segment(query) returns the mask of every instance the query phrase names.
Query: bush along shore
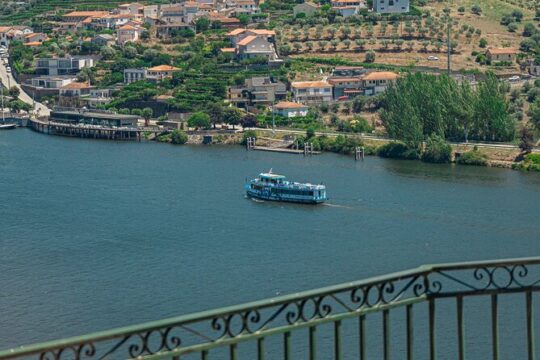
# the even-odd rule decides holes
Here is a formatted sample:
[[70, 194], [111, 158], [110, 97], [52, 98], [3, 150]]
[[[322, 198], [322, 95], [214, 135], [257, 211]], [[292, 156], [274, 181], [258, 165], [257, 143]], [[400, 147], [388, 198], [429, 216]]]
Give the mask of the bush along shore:
[[[314, 151], [331, 152], [346, 155], [354, 155], [356, 147], [363, 147], [365, 155], [373, 155], [385, 158], [408, 160], [418, 160], [428, 163], [455, 163], [461, 165], [502, 167], [528, 171], [540, 171], [540, 154], [524, 154], [516, 150], [502, 150], [494, 151], [490, 149], [480, 149], [476, 146], [468, 147], [459, 146], [453, 147], [438, 135], [432, 135], [418, 146], [414, 147], [400, 141], [389, 141], [381, 145], [368, 142], [356, 137], [342, 135], [334, 136], [316, 136], [314, 129], [308, 129], [304, 135], [295, 135], [295, 144], [299, 149], [303, 149], [306, 143], [311, 143]], [[259, 138], [258, 143], [266, 145], [281, 139], [271, 139], [264, 137], [261, 132], [254, 130], [249, 130], [239, 133], [222, 133], [218, 131], [207, 131], [199, 133], [187, 133], [182, 130], [174, 130], [165, 132], [155, 137], [154, 141], [178, 145], [189, 144], [205, 144], [246, 145], [248, 138]], [[211, 136], [210, 142], [205, 136]]]

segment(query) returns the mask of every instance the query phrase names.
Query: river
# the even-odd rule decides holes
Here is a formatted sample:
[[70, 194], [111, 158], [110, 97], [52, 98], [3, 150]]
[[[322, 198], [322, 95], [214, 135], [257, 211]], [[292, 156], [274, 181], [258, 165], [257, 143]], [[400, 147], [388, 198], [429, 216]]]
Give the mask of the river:
[[[174, 146], [169, 144], [114, 142], [48, 136], [21, 129], [0, 134], [0, 348], [79, 334], [284, 294], [411, 268], [430, 263], [505, 258], [538, 255], [540, 175], [493, 168], [441, 165], [367, 157], [364, 162], [356, 162], [350, 157], [328, 154], [310, 157], [262, 152], [248, 152], [239, 146]], [[260, 202], [244, 198], [243, 181], [271, 168], [297, 181], [325, 182], [331, 199], [327, 205], [315, 206]]]

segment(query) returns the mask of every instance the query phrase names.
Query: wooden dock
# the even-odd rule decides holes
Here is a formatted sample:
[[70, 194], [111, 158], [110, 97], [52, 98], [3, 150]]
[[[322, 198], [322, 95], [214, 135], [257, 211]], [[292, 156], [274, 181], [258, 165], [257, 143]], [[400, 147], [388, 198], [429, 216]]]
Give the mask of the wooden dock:
[[[286, 148], [272, 147], [258, 146], [254, 146], [250, 149], [254, 150], [265, 151], [282, 153], [299, 154], [304, 155], [304, 150], [302, 149], [292, 149]], [[314, 151], [313, 150], [312, 154], [319, 154], [322, 152]]]
[[124, 127], [111, 127], [95, 125], [75, 124], [52, 122], [42, 119], [29, 119], [28, 126], [35, 131], [47, 134], [54, 135], [85, 138], [102, 139], [115, 140], [140, 141], [145, 138], [145, 134], [150, 133], [156, 134], [164, 132], [160, 129], [152, 129]]

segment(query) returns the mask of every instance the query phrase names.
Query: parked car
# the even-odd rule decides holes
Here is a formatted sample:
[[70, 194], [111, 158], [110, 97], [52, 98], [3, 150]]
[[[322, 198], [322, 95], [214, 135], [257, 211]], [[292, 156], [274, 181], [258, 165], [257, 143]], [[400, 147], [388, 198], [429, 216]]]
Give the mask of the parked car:
[[347, 100], [350, 98], [347, 96], [341, 96], [336, 100], [341, 101]]
[[508, 77], [508, 81], [513, 82], [519, 81], [521, 79], [520, 76], [519, 76], [515, 75], [517, 76], [513, 76], [509, 78]]
[[7, 66], [6, 69], [7, 72], [10, 73], [11, 73], [11, 67]]
[[438, 61], [439, 59], [438, 57], [434, 56], [429, 56], [426, 58], [430, 61]]

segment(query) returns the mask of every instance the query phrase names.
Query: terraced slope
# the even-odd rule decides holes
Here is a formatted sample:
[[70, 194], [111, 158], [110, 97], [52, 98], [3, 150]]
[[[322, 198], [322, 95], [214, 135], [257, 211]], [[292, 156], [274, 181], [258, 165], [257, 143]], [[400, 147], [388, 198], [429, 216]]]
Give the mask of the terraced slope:
[[[57, 10], [109, 10], [115, 7], [119, 4], [128, 2], [125, 0], [40, 0], [28, 9], [24, 9], [14, 14], [6, 15], [0, 15], [0, 23], [17, 25], [27, 20], [29, 20], [41, 14]], [[161, 0], [142, 2], [143, 3], [163, 3], [169, 1]]]

